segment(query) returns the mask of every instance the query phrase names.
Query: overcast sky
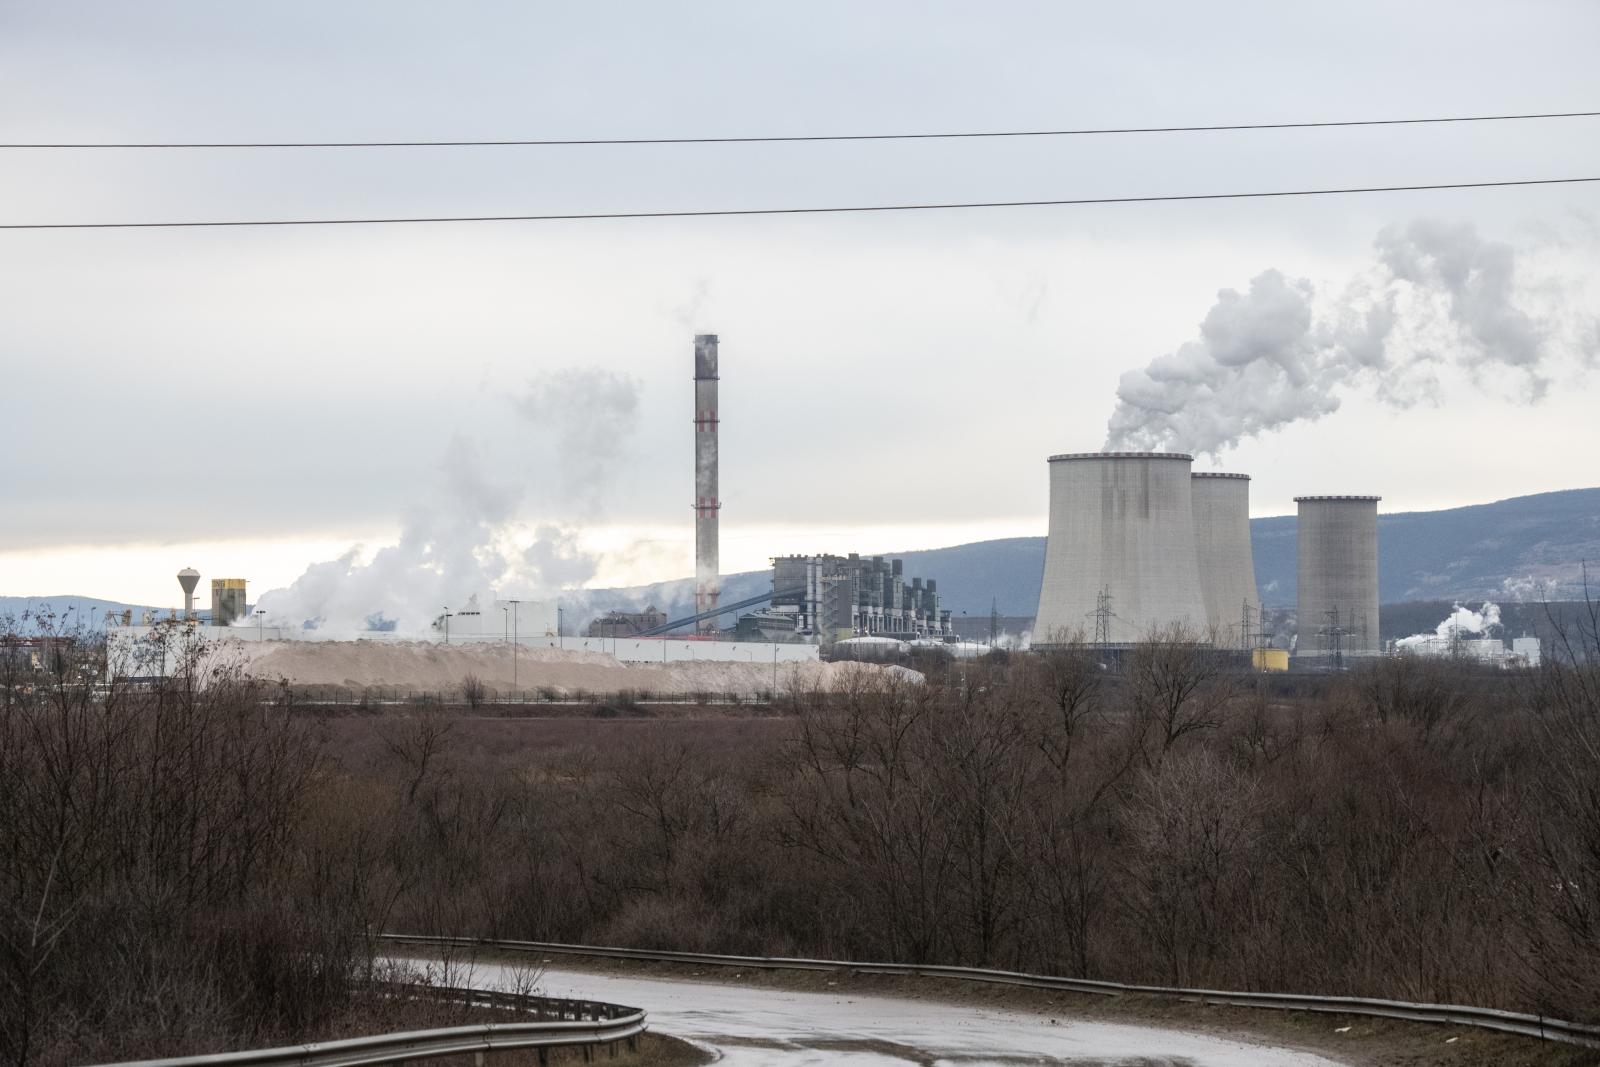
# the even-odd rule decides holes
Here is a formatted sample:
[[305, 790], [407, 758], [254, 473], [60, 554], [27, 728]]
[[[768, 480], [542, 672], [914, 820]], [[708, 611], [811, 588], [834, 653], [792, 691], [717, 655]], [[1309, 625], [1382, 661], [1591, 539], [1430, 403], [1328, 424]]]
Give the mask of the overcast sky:
[[[1517, 283], [1572, 343], [1551, 341], [1542, 400], [1513, 378], [1457, 364], [1438, 338], [1426, 395], [1397, 407], [1376, 382], [1341, 387], [1336, 412], [1248, 439], [1199, 465], [1250, 472], [1256, 514], [1287, 513], [1297, 493], [1382, 493], [1385, 510], [1432, 509], [1595, 483], [1597, 423], [1582, 339], [1599, 312], [1600, 186], [1568, 186], [1352, 197], [819, 217], [263, 229], [0, 232], [0, 418], [11, 442], [0, 470], [0, 594], [80, 594], [166, 604], [179, 566], [246, 576], [257, 593], [350, 546], [388, 544], [417, 510], [458, 506], [461, 455], [508, 510], [495, 535], [514, 539], [544, 523], [579, 532], [603, 585], [690, 573], [692, 333], [721, 334], [724, 569], [760, 566], [769, 554], [817, 549], [883, 551], [1045, 531], [1047, 455], [1102, 447], [1121, 376], [1194, 340], [1214, 302], [1272, 268], [1330, 295], [1373, 268], [1378, 233], [1422, 220], [1464, 224], [1516, 251]], [[0, 3], [0, 141], [101, 141], [672, 137], [1267, 122], [1600, 109], [1600, 8], [1593, 3], [1088, 4], [1034, 3], [277, 3]], [[723, 146], [164, 152], [0, 152], [0, 223], [614, 211], [1110, 196], [1600, 175], [1600, 119], [1516, 123], [1084, 138]], [[526, 403], [571, 370], [613, 372], [635, 399], [595, 422]], [[562, 476], [586, 455], [585, 488]]]

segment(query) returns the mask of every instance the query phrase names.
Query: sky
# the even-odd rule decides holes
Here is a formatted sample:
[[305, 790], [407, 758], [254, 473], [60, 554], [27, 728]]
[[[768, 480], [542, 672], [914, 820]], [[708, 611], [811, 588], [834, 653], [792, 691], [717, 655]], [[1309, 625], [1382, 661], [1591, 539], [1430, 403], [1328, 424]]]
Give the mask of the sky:
[[[0, 592], [172, 603], [178, 567], [250, 578], [253, 597], [349, 552], [346, 571], [411, 538], [456, 539], [460, 578], [521, 587], [632, 584], [692, 573], [692, 334], [721, 335], [723, 569], [754, 569], [783, 552], [904, 550], [1045, 531], [1047, 455], [1103, 448], [1122, 389], [1166, 387], [1181, 364], [1185, 420], [1206, 404], [1262, 402], [1207, 432], [1198, 468], [1249, 472], [1255, 514], [1284, 514], [1300, 494], [1380, 493], [1385, 511], [1433, 509], [1596, 483], [1592, 376], [1600, 340], [1600, 185], [1316, 198], [801, 217], [196, 230], [0, 231], [0, 420], [12, 444], [0, 473]], [[988, 3], [420, 4], [0, 3], [0, 141], [371, 140], [723, 136], [1245, 123], [1600, 109], [1600, 9], [1591, 3], [1122, 4]], [[509, 214], [1123, 196], [1600, 175], [1600, 118], [1506, 123], [1104, 137], [741, 145], [209, 151], [0, 151], [0, 222]], [[1399, 310], [1388, 354], [1376, 364], [1333, 335], [1377, 306]], [[395, 566], [444, 567], [441, 552], [400, 553]], [[1280, 321], [1287, 300], [1292, 337], [1253, 328]], [[1456, 252], [1473, 272], [1448, 277]]]

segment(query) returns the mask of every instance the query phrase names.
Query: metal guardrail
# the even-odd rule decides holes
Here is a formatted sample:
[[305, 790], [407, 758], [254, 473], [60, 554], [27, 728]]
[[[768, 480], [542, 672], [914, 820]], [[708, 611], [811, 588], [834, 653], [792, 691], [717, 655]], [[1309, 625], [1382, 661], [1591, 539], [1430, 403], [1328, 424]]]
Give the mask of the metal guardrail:
[[1469, 1006], [1417, 1003], [1377, 998], [1227, 991], [1141, 985], [954, 966], [851, 962], [799, 958], [739, 956], [477, 938], [399, 935], [382, 935], [380, 939], [391, 943], [480, 948], [725, 967], [808, 970], [901, 975], [1006, 984], [1107, 996], [1138, 994], [1183, 999], [1207, 1004], [1380, 1017], [1428, 1023], [1461, 1025], [1600, 1048], [1600, 1026], [1553, 1019], [1534, 1014]]
[[540, 1016], [534, 1020], [500, 1023], [482, 1023], [435, 1029], [393, 1033], [267, 1049], [119, 1063], [114, 1067], [364, 1067], [473, 1053], [476, 1067], [483, 1067], [488, 1052], [537, 1048], [541, 1065], [546, 1062], [546, 1050], [557, 1047], [613, 1045], [626, 1040], [632, 1048], [635, 1038], [647, 1029], [645, 1010], [589, 1001], [551, 999], [502, 991], [447, 987], [394, 985], [399, 994], [500, 1008]]

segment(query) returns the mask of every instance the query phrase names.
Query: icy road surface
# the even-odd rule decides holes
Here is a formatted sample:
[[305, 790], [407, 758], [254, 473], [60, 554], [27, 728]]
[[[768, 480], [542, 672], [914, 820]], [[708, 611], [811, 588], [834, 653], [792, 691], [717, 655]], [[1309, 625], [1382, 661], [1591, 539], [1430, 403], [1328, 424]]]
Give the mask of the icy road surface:
[[[1065, 1064], [1212, 1067], [1332, 1067], [1339, 1062], [1304, 1052], [1275, 1049], [1181, 1030], [1063, 1019], [1053, 1024], [1047, 1016], [897, 998], [794, 992], [709, 981], [625, 977], [549, 968], [543, 976], [539, 992], [551, 996], [601, 1000], [646, 1009], [651, 1028], [713, 1050], [727, 1067], [798, 1067], [802, 1065], [959, 1065], [1060, 1063]], [[511, 984], [503, 968], [481, 962], [473, 969], [472, 984]]]

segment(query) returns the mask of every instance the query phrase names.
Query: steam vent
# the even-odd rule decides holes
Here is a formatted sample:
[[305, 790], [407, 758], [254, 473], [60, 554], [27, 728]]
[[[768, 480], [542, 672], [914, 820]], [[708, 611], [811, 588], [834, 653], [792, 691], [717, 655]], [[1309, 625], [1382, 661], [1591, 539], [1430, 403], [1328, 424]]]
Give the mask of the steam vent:
[[1377, 523], [1378, 496], [1297, 496], [1298, 512], [1297, 614], [1299, 635], [1295, 649], [1295, 660], [1337, 666], [1344, 656], [1374, 655], [1380, 650]]
[[1207, 472], [1191, 474], [1194, 533], [1200, 582], [1212, 639], [1220, 648], [1250, 648], [1252, 632], [1260, 629], [1259, 615], [1260, 603], [1254, 571], [1249, 519], [1249, 475]]
[[[1196, 545], [1190, 455], [1174, 453], [1100, 452], [1050, 456], [1050, 518], [1040, 602], [1035, 629], [1035, 645], [1057, 645], [1077, 638], [1112, 645], [1133, 644], [1171, 626], [1182, 626], [1197, 637], [1206, 634], [1210, 622], [1203, 594]], [[1250, 558], [1247, 539], [1243, 558]]]

